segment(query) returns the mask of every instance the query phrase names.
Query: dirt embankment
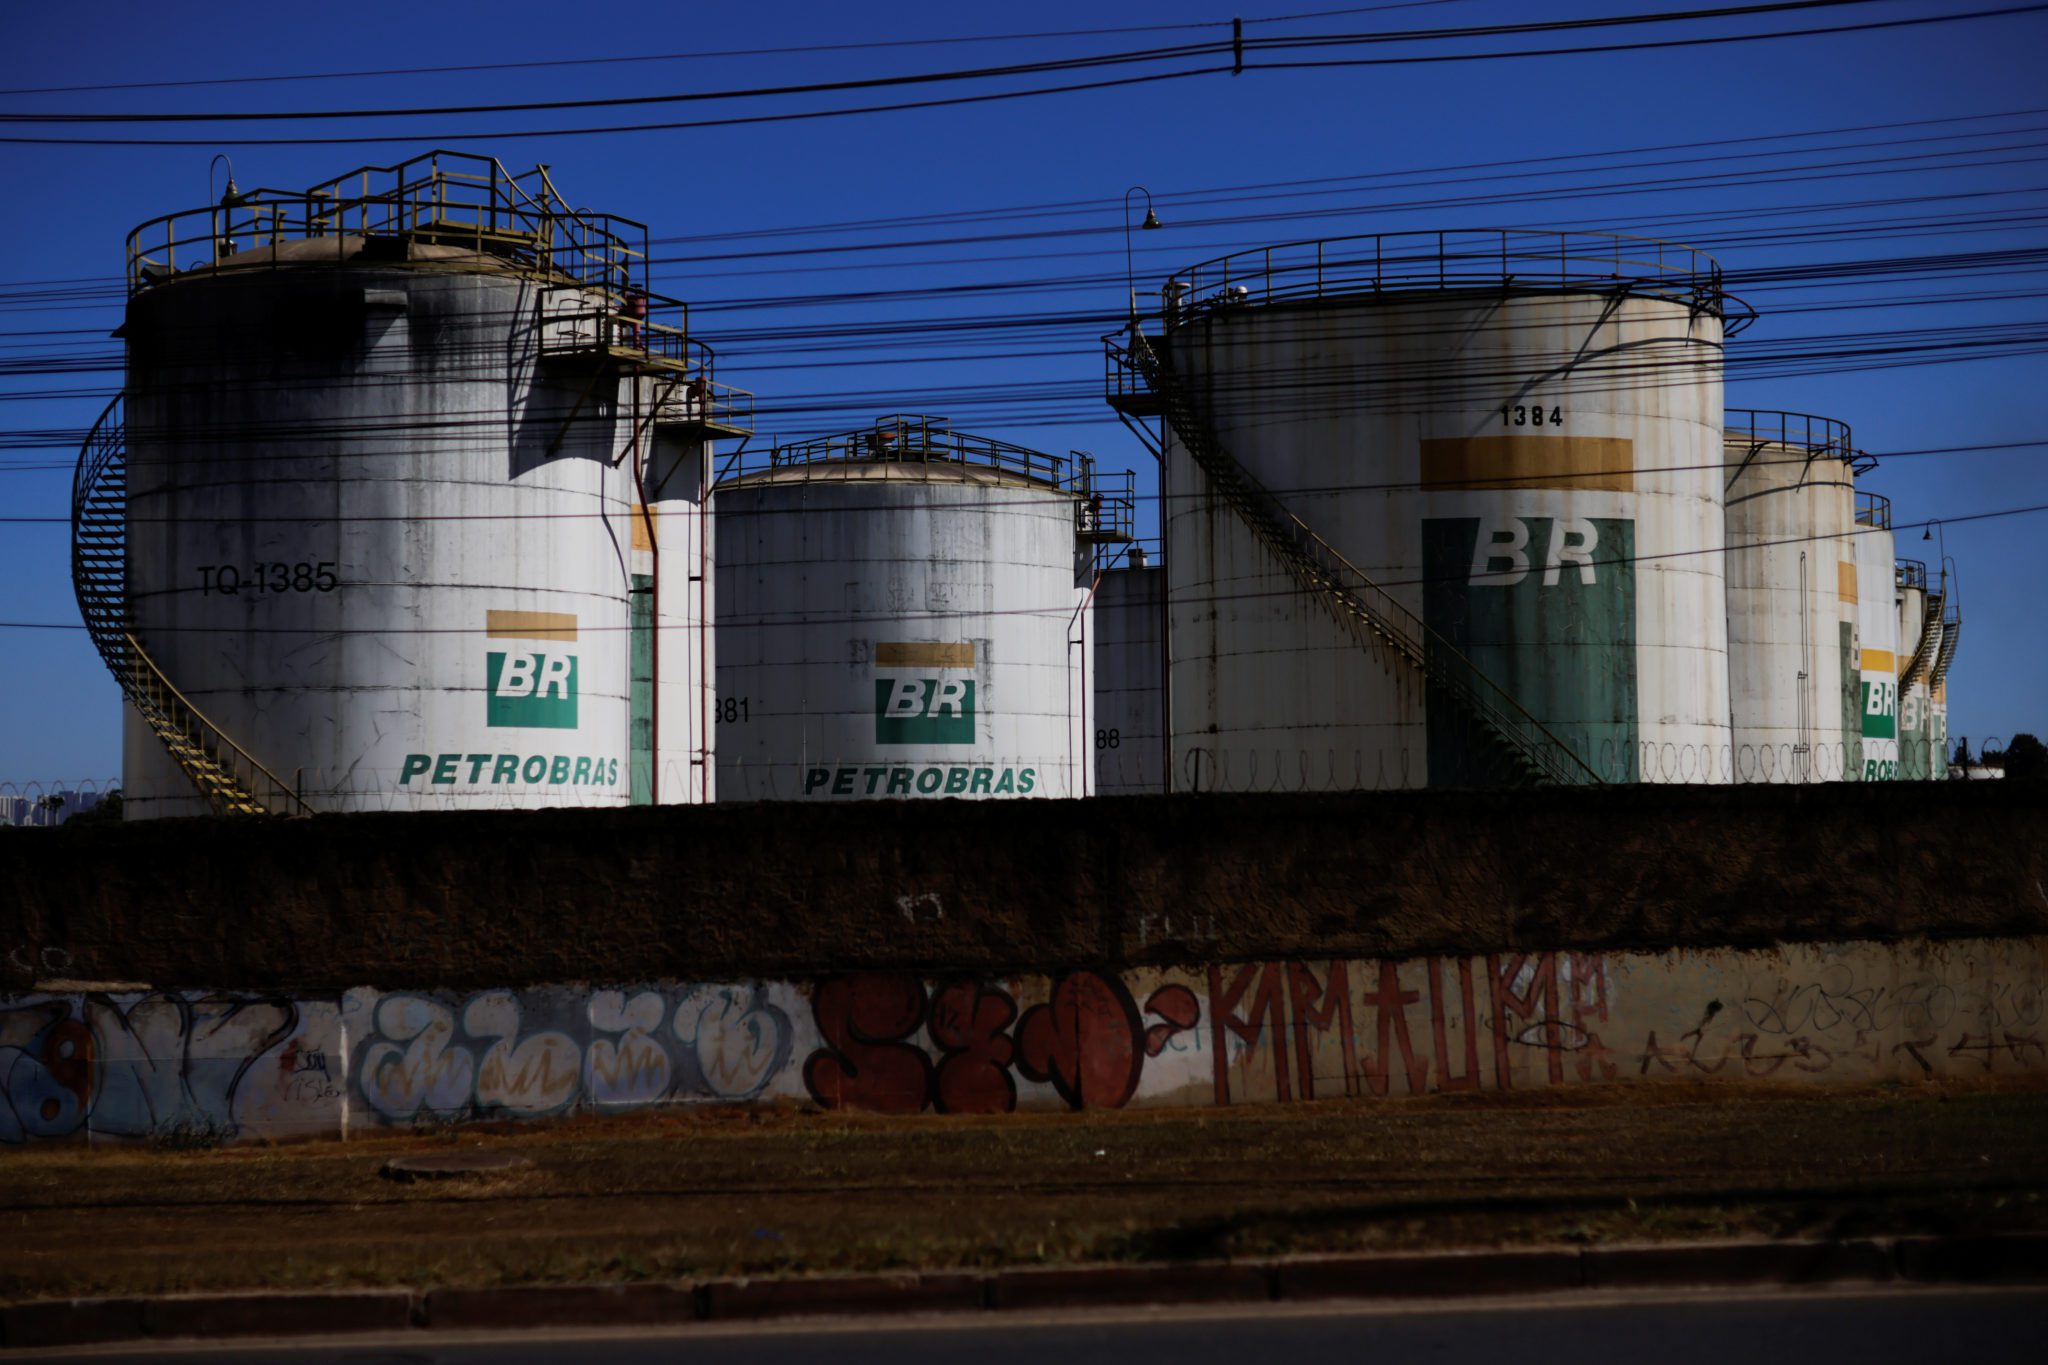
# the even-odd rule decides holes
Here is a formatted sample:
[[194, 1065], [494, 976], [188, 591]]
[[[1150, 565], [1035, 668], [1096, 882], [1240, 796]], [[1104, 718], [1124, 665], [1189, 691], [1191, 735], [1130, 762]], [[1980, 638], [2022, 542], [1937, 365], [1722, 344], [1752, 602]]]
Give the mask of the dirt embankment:
[[[1245, 1258], [1306, 1253], [2007, 1231], [2048, 1226], [2048, 1154], [2039, 1142], [2048, 1102], [2041, 1091], [1930, 1093], [1909, 1089], [1827, 1096], [1656, 1084], [1537, 1094], [1341, 1100], [1208, 1111], [899, 1119], [699, 1107], [455, 1138], [400, 1130], [339, 1143], [172, 1152], [133, 1146], [42, 1145], [0, 1160], [0, 1201], [33, 1226], [0, 1261], [0, 1298], [315, 1287], [665, 1280], [732, 1274], [849, 1273]], [[529, 1162], [498, 1175], [400, 1185], [377, 1174], [388, 1157], [425, 1148], [453, 1154], [506, 1153]]]
[[2048, 784], [1958, 783], [1870, 786], [1108, 799], [1087, 802], [885, 803], [333, 817], [270, 823], [173, 821], [21, 832], [0, 838], [0, 989], [22, 989], [39, 977], [216, 987], [515, 986], [548, 982], [796, 976], [879, 966], [953, 972], [1042, 970], [1061, 966], [1571, 948], [1656, 948], [1915, 936], [1943, 938], [2048, 933]]

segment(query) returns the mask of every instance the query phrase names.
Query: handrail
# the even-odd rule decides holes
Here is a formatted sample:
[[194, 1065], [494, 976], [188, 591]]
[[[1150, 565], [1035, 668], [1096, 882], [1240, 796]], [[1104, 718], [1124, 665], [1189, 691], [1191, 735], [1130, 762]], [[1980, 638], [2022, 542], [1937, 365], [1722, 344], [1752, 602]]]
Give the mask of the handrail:
[[1729, 408], [1724, 411], [1724, 439], [1741, 440], [1805, 451], [1809, 460], [1831, 457], [1846, 463], [1855, 474], [1867, 473], [1876, 467], [1876, 460], [1855, 448], [1850, 424], [1835, 419], [1796, 412]]
[[1679, 300], [1719, 316], [1725, 308], [1721, 265], [1705, 252], [1679, 244], [1619, 234], [1499, 228], [1366, 234], [1295, 241], [1220, 256], [1177, 272], [1163, 291], [1168, 326], [1192, 314], [1246, 304], [1382, 292], [1389, 289], [1440, 289], [1500, 286], [1527, 288], [1593, 286]]
[[514, 177], [496, 158], [438, 149], [392, 166], [367, 166], [301, 191], [260, 188], [226, 197], [218, 204], [164, 214], [138, 225], [127, 238], [128, 282], [132, 294], [183, 272], [216, 267], [248, 245], [276, 247], [297, 240], [332, 240], [339, 261], [350, 243], [377, 237], [408, 237], [470, 247], [538, 277], [617, 291], [647, 292], [648, 228], [637, 220], [567, 206], [541, 168]]
[[131, 659], [142, 667], [148, 677], [197, 724], [184, 727], [189, 731], [196, 728], [210, 743], [207, 747], [208, 756], [218, 762], [222, 756], [215, 750], [224, 749], [240, 762], [228, 766], [237, 777], [253, 774], [261, 777], [270, 790], [268, 798], [262, 791], [251, 791], [266, 809], [275, 811], [279, 804], [289, 805], [298, 814], [313, 814], [311, 807], [301, 799], [297, 792], [229, 736], [225, 730], [206, 716], [172, 683], [132, 633], [124, 632]]
[[777, 445], [758, 456], [741, 460], [729, 477], [742, 477], [768, 470], [809, 466], [849, 467], [882, 463], [908, 464], [977, 465], [1013, 474], [1066, 491], [1088, 492], [1067, 459], [1000, 440], [953, 431], [947, 419], [921, 414], [897, 414], [877, 419], [870, 427]]
[[1895, 560], [1895, 586], [1917, 588], [1924, 591], [1927, 587], [1928, 575], [1925, 562], [1901, 558]]
[[1889, 531], [1892, 527], [1891, 505], [1888, 497], [1872, 493], [1858, 491], [1855, 496], [1855, 524]]
[[1945, 594], [1941, 616], [1942, 638], [1936, 659], [1930, 670], [1929, 687], [1939, 686], [1944, 682], [1958, 649], [1962, 622], [1959, 599], [1953, 593]]
[[1077, 471], [1076, 488], [1084, 494], [1077, 508], [1080, 534], [1099, 540], [1121, 543], [1135, 541], [1136, 508], [1135, 471], [1098, 473], [1092, 453], [1072, 450], [1071, 456]]
[[576, 355], [615, 350], [631, 351], [649, 360], [710, 376], [714, 360], [713, 348], [689, 335], [688, 305], [684, 301], [660, 294], [614, 291], [583, 285], [562, 285], [541, 295], [540, 351], [543, 356]]
[[[1539, 773], [1561, 783], [1601, 783], [1596, 770], [1508, 693], [1488, 678], [1460, 650], [1380, 586], [1258, 482], [1214, 438], [1166, 362], [1155, 353], [1140, 328], [1132, 326], [1130, 348], [1118, 347], [1115, 333], [1104, 340], [1140, 367], [1147, 382], [1164, 400], [1169, 421], [1180, 430], [1184, 444], [1227, 497], [1236, 502], [1248, 526], [1343, 625], [1355, 631], [1359, 624], [1386, 643]], [[1212, 447], [1211, 457], [1203, 456], [1201, 447]]]

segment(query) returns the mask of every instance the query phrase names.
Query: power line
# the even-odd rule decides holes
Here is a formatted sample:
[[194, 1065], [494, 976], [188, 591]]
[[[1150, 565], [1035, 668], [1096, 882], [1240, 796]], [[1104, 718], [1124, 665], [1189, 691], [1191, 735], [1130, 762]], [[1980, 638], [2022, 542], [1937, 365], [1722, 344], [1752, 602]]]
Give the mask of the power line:
[[[1230, 54], [1240, 45], [1226, 40], [1162, 48], [1142, 49], [975, 68], [767, 86], [629, 96], [397, 108], [382, 105], [328, 110], [95, 112], [0, 112], [0, 123], [163, 123], [308, 121], [383, 118], [409, 118], [618, 108], [846, 92], [1037, 74], [1158, 61], [1167, 58]], [[1242, 44], [1245, 49], [1368, 43], [1435, 41], [1453, 37], [1490, 37], [1664, 23], [1866, 5], [1877, 0], [1774, 0], [1764, 3], [1728, 8], [1384, 33], [1264, 39]]]
[[[843, 42], [785, 46], [487, 63], [476, 63], [344, 71], [0, 89], [0, 96], [82, 93], [392, 77], [396, 76], [458, 74], [697, 61], [743, 57], [796, 55], [1024, 41], [1231, 28], [1230, 19], [1163, 24], [1129, 25], [1031, 32]], [[1308, 14], [1244, 18], [1246, 25], [1271, 24], [1314, 18], [1431, 7], [1470, 0], [1403, 0], [1393, 3], [1320, 11]]]
[[[0, 137], [0, 144], [123, 146], [292, 146], [380, 144], [398, 141], [470, 141], [600, 135], [754, 125], [961, 106], [1254, 70], [1321, 69], [1462, 61], [1518, 60], [1544, 57], [1601, 54], [1822, 36], [1982, 20], [2048, 11], [2048, 2], [1986, 10], [1761, 33], [1653, 40], [1639, 43], [1399, 57], [1356, 58], [1246, 64], [1234, 48], [1232, 63], [1113, 78], [925, 100], [769, 114], [737, 115], [692, 120], [587, 127], [459, 132], [283, 137], [165, 138]], [[1326, 35], [1318, 39], [1259, 41], [1265, 46], [1346, 46], [1361, 42], [1413, 39], [1414, 33], [1387, 35]], [[1750, 14], [1785, 9], [1868, 3], [1875, 0], [1788, 0], [1780, 4], [1694, 13], [1700, 15]], [[1624, 20], [1557, 21], [1544, 29], [1620, 22]], [[928, 84], [937, 74], [893, 80], [894, 84]], [[1114, 65], [1115, 59], [1085, 59], [1088, 66]], [[51, 121], [62, 116], [24, 116], [24, 121]], [[875, 83], [845, 83], [847, 89]], [[1188, 45], [1199, 56], [1203, 46]]]

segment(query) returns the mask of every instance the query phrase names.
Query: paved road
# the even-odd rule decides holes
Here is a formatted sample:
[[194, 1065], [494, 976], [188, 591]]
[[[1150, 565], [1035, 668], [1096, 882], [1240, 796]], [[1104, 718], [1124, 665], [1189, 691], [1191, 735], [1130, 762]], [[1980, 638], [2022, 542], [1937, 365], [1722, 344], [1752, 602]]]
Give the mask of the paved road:
[[1319, 1305], [1238, 1311], [1138, 1310], [1108, 1314], [992, 1315], [861, 1326], [836, 1323], [737, 1330], [704, 1327], [660, 1333], [590, 1333], [448, 1338], [424, 1335], [343, 1343], [165, 1346], [57, 1354], [10, 1353], [6, 1359], [242, 1365], [289, 1361], [299, 1365], [530, 1365], [764, 1362], [768, 1365], [829, 1360], [835, 1365], [1088, 1365], [1164, 1361], [1179, 1365], [1248, 1365], [1265, 1360], [1439, 1362], [1544, 1362], [1603, 1359], [1673, 1365], [1753, 1365], [1962, 1361], [1982, 1365], [2048, 1360], [2048, 1288], [1971, 1291], [1915, 1290], [1653, 1298], [1587, 1295], [1522, 1301], [1474, 1301], [1456, 1306]]

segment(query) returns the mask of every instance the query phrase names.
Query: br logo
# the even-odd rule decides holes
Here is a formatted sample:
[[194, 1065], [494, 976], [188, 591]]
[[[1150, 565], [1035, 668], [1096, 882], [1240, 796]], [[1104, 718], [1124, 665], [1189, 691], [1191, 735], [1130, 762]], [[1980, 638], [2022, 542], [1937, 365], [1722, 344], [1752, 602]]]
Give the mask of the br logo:
[[1481, 519], [1469, 579], [1474, 585], [1505, 587], [1522, 582], [1534, 568], [1540, 570], [1542, 587], [1556, 587], [1568, 565], [1576, 573], [1579, 584], [1591, 585], [1597, 582], [1595, 553], [1601, 544], [1598, 529], [1591, 520], [1551, 518], [1547, 540], [1531, 548], [1531, 518], [1510, 517], [1502, 519]]
[[487, 634], [490, 639], [522, 642], [491, 649], [487, 655], [487, 727], [574, 729], [578, 726], [578, 674], [576, 652], [560, 647], [577, 639], [577, 623], [574, 614], [493, 610], [487, 615]]
[[1862, 684], [1864, 697], [1863, 734], [1865, 738], [1892, 738], [1896, 736], [1898, 702], [1898, 690], [1893, 680], [1866, 678]]
[[[874, 680], [877, 744], [973, 744], [976, 739], [976, 681], [971, 677], [907, 675], [883, 671]], [[878, 643], [874, 654], [878, 669], [913, 668], [921, 670], [973, 669], [974, 644], [901, 643]]]

